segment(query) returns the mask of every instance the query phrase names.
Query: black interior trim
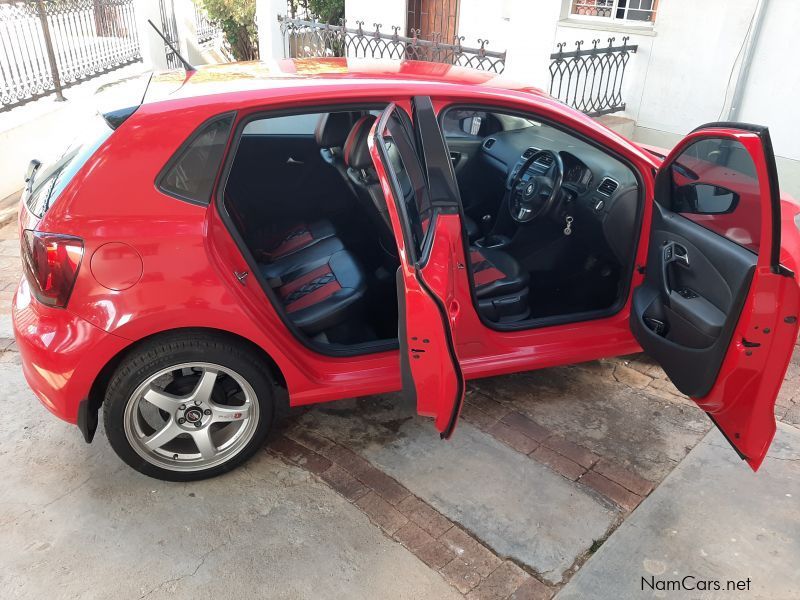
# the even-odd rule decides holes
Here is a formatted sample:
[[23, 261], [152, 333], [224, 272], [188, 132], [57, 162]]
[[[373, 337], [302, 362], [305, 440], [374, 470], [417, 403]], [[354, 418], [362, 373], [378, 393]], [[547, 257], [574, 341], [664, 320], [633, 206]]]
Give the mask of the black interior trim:
[[398, 340], [383, 340], [350, 345], [346, 347], [338, 347], [314, 341], [294, 324], [259, 269], [256, 261], [243, 238], [239, 233], [225, 205], [224, 194], [230, 173], [245, 126], [251, 121], [271, 117], [328, 112], [383, 110], [387, 105], [380, 103], [356, 103], [351, 102], [339, 104], [325, 104], [292, 109], [265, 110], [250, 114], [235, 123], [234, 133], [223, 162], [223, 170], [218, 180], [215, 196], [217, 209], [223, 222], [237, 245], [251, 272], [258, 282], [281, 320], [294, 337], [310, 350], [319, 354], [334, 357], [348, 357], [397, 350], [399, 346]]
[[[644, 211], [644, 197], [645, 191], [641, 174], [628, 158], [603, 146], [595, 140], [570, 129], [554, 121], [542, 117], [533, 111], [517, 110], [486, 104], [459, 103], [455, 102], [442, 107], [437, 118], [441, 129], [447, 112], [453, 109], [498, 112], [523, 118], [531, 118], [581, 140], [614, 158], [630, 169], [637, 181], [638, 201], [634, 232], [639, 232], [632, 248], [627, 268], [621, 274], [623, 288], [616, 303], [606, 309], [528, 319], [510, 323], [499, 323], [488, 320], [480, 312], [475, 291], [475, 285], [471, 265], [467, 269], [473, 305], [476, 313], [484, 326], [497, 331], [521, 331], [566, 324], [595, 320], [612, 316], [620, 312], [624, 308], [631, 293], [632, 281], [637, 254], [642, 236], [641, 227]], [[469, 257], [469, 240], [464, 238], [464, 251]]]

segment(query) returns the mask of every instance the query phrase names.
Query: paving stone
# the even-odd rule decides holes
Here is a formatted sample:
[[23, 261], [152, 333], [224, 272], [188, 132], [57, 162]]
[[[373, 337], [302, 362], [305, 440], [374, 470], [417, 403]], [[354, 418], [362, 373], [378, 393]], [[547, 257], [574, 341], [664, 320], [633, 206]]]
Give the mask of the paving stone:
[[397, 530], [394, 534], [395, 539], [409, 549], [415, 552], [421, 548], [426, 546], [435, 540], [430, 535], [413, 522], [408, 522]]
[[605, 459], [602, 458], [594, 465], [593, 470], [640, 496], [647, 496], [652, 490], [654, 486], [653, 483], [622, 467]]
[[[800, 571], [797, 567], [800, 554], [800, 520], [797, 515], [800, 495], [800, 430], [778, 423], [775, 439], [761, 468], [755, 473], [736, 455], [719, 432], [714, 428], [642, 503], [591, 557], [557, 595], [558, 600], [611, 600], [661, 597], [668, 600], [674, 598], [789, 600], [800, 597]], [[642, 577], [658, 581], [679, 580], [686, 576], [699, 580], [738, 580], [752, 577], [750, 592], [657, 591], [642, 590]]]
[[611, 500], [626, 511], [632, 511], [641, 502], [642, 498], [611, 480], [593, 471], [588, 471], [579, 481]]
[[617, 381], [636, 389], [644, 389], [652, 380], [652, 378], [636, 370], [622, 364], [618, 364], [614, 370], [614, 376]]
[[351, 501], [355, 501], [369, 492], [369, 489], [349, 473], [337, 465], [333, 464], [330, 468], [321, 474], [321, 478], [325, 481], [335, 490]]
[[288, 437], [318, 453], [324, 455], [335, 443], [302, 427], [290, 427], [283, 433]]
[[487, 429], [496, 423], [496, 419], [494, 419], [474, 405], [469, 403], [465, 403], [462, 408], [461, 417], [472, 424], [481, 429]]
[[358, 450], [371, 464], [387, 473], [452, 522], [471, 532], [495, 553], [529, 567], [547, 581], [558, 585], [578, 558], [588, 551], [594, 540], [603, 538], [618, 517], [618, 511], [591, 490], [556, 473], [546, 466], [517, 451], [463, 421], [450, 441], [442, 441], [430, 420], [412, 417], [415, 409], [402, 404], [380, 403], [369, 405], [345, 404], [342, 410], [331, 404], [303, 415], [303, 426], [339, 443]]
[[528, 454], [538, 447], [539, 443], [523, 434], [518, 430], [511, 427], [502, 422], [497, 422], [485, 431], [517, 451], [523, 454]]
[[451, 522], [437, 511], [424, 502], [412, 495], [401, 501], [397, 506], [398, 510], [432, 536], [438, 538], [453, 526]]
[[446, 545], [436, 540], [435, 540], [416, 550], [415, 555], [427, 565], [436, 570], [439, 570], [453, 560], [456, 556], [454, 552]]
[[509, 596], [509, 600], [550, 600], [554, 594], [554, 590], [532, 576], [528, 576], [522, 584]]
[[586, 469], [577, 463], [543, 446], [540, 447], [533, 451], [530, 456], [534, 459], [546, 465], [565, 477], [574, 481], [587, 471]]
[[508, 561], [504, 562], [466, 596], [468, 600], [503, 600], [507, 598], [519, 588], [529, 576], [521, 569], [516, 565]]
[[458, 527], [454, 527], [441, 536], [440, 541], [447, 545], [450, 549], [454, 551], [457, 557], [474, 568], [481, 576], [485, 577], [500, 565], [502, 561], [486, 547], [481, 544], [471, 536]]
[[444, 567], [440, 571], [446, 580], [463, 594], [467, 593], [480, 583], [481, 577], [474, 567], [459, 558], [455, 558]]
[[553, 432], [543, 427], [517, 411], [513, 411], [502, 417], [502, 422], [532, 439], [540, 443], [553, 434]]
[[328, 469], [332, 464], [329, 460], [296, 442], [284, 436], [280, 435], [270, 442], [269, 449], [284, 456], [289, 460], [311, 472], [319, 475]]
[[577, 463], [585, 468], [590, 468], [599, 458], [596, 454], [558, 435], [554, 435], [545, 440], [544, 445], [554, 451]]
[[370, 492], [357, 500], [355, 504], [364, 511], [371, 520], [378, 525], [388, 533], [393, 534], [401, 527], [408, 522], [407, 518], [398, 511], [390, 504], [371, 490]]
[[503, 418], [510, 410], [507, 406], [484, 394], [477, 394], [470, 396], [468, 402], [472, 404], [491, 417], [496, 420]]
[[371, 465], [367, 464], [360, 467], [353, 473], [356, 477], [390, 503], [396, 505], [411, 495], [409, 490], [378, 469]]

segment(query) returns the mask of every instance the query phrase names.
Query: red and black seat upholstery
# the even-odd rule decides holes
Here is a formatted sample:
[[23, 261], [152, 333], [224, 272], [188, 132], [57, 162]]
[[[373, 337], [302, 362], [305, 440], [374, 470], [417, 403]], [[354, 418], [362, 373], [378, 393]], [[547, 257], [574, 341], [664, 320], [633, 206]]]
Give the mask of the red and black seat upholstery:
[[470, 260], [472, 268], [475, 294], [478, 302], [478, 308], [484, 317], [495, 322], [505, 322], [516, 321], [527, 318], [529, 314], [528, 290], [529, 276], [512, 256], [502, 251], [485, 248], [471, 247], [470, 252]]
[[318, 120], [315, 130], [315, 140], [320, 149], [321, 156], [324, 162], [336, 168], [349, 187], [351, 185], [347, 173], [347, 166], [345, 162], [343, 147], [354, 124], [363, 113], [357, 112], [333, 112], [331, 113], [323, 113]]
[[343, 323], [357, 310], [367, 290], [363, 271], [354, 256], [343, 248], [337, 238], [329, 239], [299, 251], [284, 259], [260, 267], [265, 278], [278, 297], [291, 320], [307, 334], [313, 336]]

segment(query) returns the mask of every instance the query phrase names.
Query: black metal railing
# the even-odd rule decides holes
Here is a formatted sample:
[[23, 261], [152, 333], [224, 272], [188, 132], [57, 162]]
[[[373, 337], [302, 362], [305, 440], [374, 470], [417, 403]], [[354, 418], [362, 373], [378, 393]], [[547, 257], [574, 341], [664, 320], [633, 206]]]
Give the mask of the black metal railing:
[[210, 20], [205, 10], [195, 4], [194, 10], [196, 33], [196, 39], [199, 44], [206, 44], [215, 41], [221, 36], [222, 32], [221, 28], [214, 22]]
[[0, 112], [54, 92], [59, 100], [63, 100], [62, 88], [140, 60], [141, 56], [134, 14], [134, 0], [0, 0]]
[[487, 50], [488, 40], [479, 40], [480, 48], [462, 46], [463, 37], [456, 37], [451, 44], [441, 42], [436, 35], [432, 41], [418, 38], [419, 30], [412, 30], [412, 37], [399, 36], [399, 27], [392, 27], [393, 34], [381, 32], [381, 24], [375, 22], [373, 31], [363, 30], [364, 21], [357, 21], [358, 28], [347, 28], [344, 22], [340, 26], [312, 21], [279, 17], [284, 39], [284, 53], [286, 57], [296, 58], [319, 57], [341, 57], [405, 59], [443, 63], [502, 73], [505, 67], [506, 53]]
[[622, 46], [614, 46], [615, 37], [608, 38], [608, 46], [598, 48], [599, 39], [592, 40], [592, 48], [582, 49], [583, 41], [575, 42], [577, 50], [564, 52], [565, 43], [557, 44], [558, 52], [551, 54], [551, 63], [549, 69], [551, 77], [550, 94], [569, 105], [591, 116], [598, 116], [624, 110], [626, 106], [622, 96], [624, 75], [631, 54], [636, 53], [638, 45], [627, 45], [628, 36], [622, 38]]

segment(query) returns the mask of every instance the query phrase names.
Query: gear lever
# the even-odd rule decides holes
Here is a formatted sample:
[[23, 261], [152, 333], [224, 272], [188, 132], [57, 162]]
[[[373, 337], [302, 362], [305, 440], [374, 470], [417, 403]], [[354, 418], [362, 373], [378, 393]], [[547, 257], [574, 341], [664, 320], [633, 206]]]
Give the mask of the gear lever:
[[481, 217], [480, 224], [480, 230], [481, 238], [485, 239], [488, 238], [491, 233], [493, 225], [493, 219], [490, 214], [486, 214]]

